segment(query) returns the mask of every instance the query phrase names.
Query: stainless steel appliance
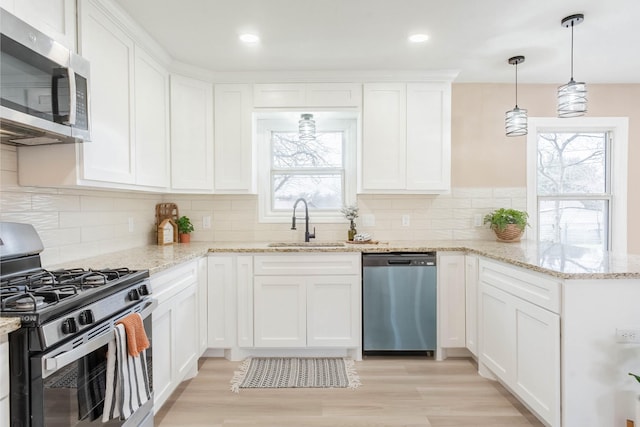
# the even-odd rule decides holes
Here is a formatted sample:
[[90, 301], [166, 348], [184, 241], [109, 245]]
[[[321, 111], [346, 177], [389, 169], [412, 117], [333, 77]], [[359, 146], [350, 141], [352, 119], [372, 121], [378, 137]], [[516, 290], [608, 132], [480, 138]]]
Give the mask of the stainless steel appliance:
[[1, 32], [0, 49], [0, 142], [18, 145], [36, 145], [80, 142], [90, 140], [89, 90], [89, 62], [65, 47], [6, 11], [0, 8], [0, 28]]
[[436, 348], [437, 329], [436, 304], [436, 253], [393, 253], [389, 254], [363, 254], [363, 349], [365, 354], [413, 352], [433, 352]]
[[[136, 311], [141, 314], [146, 333], [151, 341], [151, 312], [157, 304], [151, 297], [148, 270], [133, 271], [126, 268], [95, 270], [80, 269], [46, 270], [41, 267], [40, 254], [43, 246], [34, 228], [28, 224], [0, 223], [0, 312], [2, 316], [18, 316], [21, 320], [22, 328], [9, 334], [10, 394], [10, 411], [11, 427], [55, 427], [104, 426], [153, 427], [153, 397], [125, 421], [112, 420], [107, 423], [101, 421], [105, 395], [107, 352], [107, 344], [112, 338], [116, 321]], [[146, 350], [148, 373], [152, 372], [152, 346]]]

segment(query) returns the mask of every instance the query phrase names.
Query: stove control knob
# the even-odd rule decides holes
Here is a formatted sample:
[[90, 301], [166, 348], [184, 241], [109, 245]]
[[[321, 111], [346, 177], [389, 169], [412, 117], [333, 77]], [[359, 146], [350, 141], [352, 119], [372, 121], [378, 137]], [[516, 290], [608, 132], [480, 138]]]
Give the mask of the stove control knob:
[[130, 300], [132, 301], [136, 301], [141, 299], [140, 293], [139, 293], [138, 289], [132, 289], [128, 294]]
[[78, 319], [80, 325], [87, 325], [95, 322], [94, 313], [90, 310], [85, 310], [81, 312], [80, 313]]
[[74, 318], [68, 318], [63, 321], [63, 322], [61, 326], [62, 332], [65, 334], [69, 334], [77, 332], [78, 328], [76, 322]]
[[148, 288], [147, 285], [143, 285], [139, 287], [138, 290], [140, 294], [140, 295], [145, 296], [149, 295], [150, 293]]

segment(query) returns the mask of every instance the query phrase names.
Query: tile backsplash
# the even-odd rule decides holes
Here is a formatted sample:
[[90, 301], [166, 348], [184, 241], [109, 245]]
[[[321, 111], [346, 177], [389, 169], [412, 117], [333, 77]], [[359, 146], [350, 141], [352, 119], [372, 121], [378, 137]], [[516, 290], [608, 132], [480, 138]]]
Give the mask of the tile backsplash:
[[[301, 241], [305, 230], [290, 230], [290, 223], [258, 223], [258, 201], [256, 195], [207, 195], [159, 194], [119, 191], [22, 187], [17, 184], [17, 154], [15, 148], [3, 145], [0, 151], [1, 172], [0, 179], [0, 220], [31, 223], [37, 228], [46, 249], [42, 254], [43, 265], [48, 266], [155, 242], [155, 204], [162, 202], [176, 202], [182, 215], [190, 216], [195, 227], [192, 241]], [[492, 232], [485, 227], [474, 227], [474, 219], [498, 207], [526, 208], [526, 188], [484, 188], [454, 188], [448, 195], [358, 195], [358, 203], [360, 216], [356, 221], [358, 231], [370, 233], [375, 240], [409, 241], [451, 239], [493, 239]], [[316, 227], [319, 242], [346, 240], [348, 222], [333, 224], [314, 224], [311, 214], [311, 225]], [[206, 215], [212, 218], [211, 228], [203, 228], [203, 219]], [[374, 225], [365, 226], [364, 219], [373, 220]], [[408, 216], [409, 226], [403, 225], [403, 216]]]

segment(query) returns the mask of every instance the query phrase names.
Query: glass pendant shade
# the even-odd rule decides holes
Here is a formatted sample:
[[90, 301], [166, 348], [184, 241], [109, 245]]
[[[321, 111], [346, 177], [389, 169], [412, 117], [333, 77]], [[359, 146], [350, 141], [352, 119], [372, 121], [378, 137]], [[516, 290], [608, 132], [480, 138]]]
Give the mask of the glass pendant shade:
[[314, 141], [316, 137], [316, 128], [314, 119], [312, 114], [302, 114], [299, 123], [299, 141]]
[[505, 119], [505, 128], [506, 136], [511, 137], [528, 135], [528, 126], [527, 109], [520, 109], [517, 104], [518, 100], [517, 93], [518, 84], [517, 75], [517, 66], [525, 61], [525, 56], [516, 56], [508, 59], [508, 63], [514, 65], [515, 65], [515, 96], [516, 106], [511, 110], [506, 112]]
[[527, 109], [521, 109], [516, 106], [511, 110], [506, 112], [505, 120], [505, 124], [506, 136], [522, 136], [527, 135], [528, 131], [528, 124]]
[[557, 97], [558, 101], [558, 110], [557, 108], [558, 117], [563, 118], [577, 117], [584, 115], [587, 111], [587, 92], [586, 83], [582, 82], [575, 82], [572, 78], [571, 81], [563, 86], [558, 87]]
[[576, 82], [573, 77], [574, 27], [584, 21], [584, 14], [576, 14], [564, 18], [561, 22], [561, 25], [566, 28], [571, 28], [571, 77], [568, 83], [559, 87], [557, 93], [557, 113], [559, 118], [568, 118], [582, 116], [587, 112], [587, 90], [585, 82]]

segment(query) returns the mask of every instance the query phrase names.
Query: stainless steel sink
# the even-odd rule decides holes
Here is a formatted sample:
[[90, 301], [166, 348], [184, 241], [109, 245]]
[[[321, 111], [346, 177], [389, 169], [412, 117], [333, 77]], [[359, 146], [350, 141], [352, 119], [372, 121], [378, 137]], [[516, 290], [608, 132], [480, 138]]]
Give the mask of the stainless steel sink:
[[269, 247], [343, 247], [346, 245], [342, 242], [273, 242], [268, 244]]

